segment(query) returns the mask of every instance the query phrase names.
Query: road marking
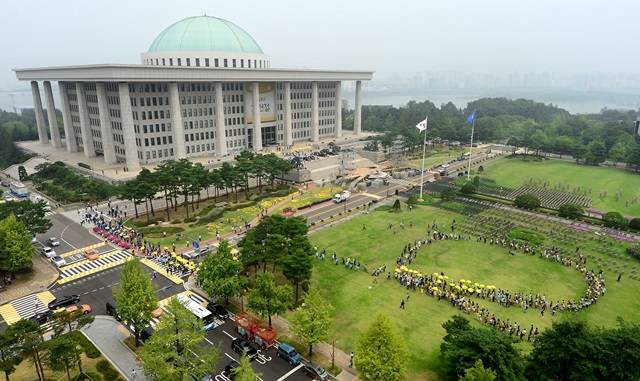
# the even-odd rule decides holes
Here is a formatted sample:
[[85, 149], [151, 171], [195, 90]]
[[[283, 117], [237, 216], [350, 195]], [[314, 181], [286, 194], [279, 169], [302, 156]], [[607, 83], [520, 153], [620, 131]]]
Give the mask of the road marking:
[[215, 344], [207, 338], [205, 336], [204, 340], [205, 338], [205, 342], [206, 340], [210, 345], [215, 346]]
[[226, 352], [225, 351], [225, 355], [229, 358], [234, 361], [238, 361], [235, 359], [230, 355]]
[[300, 364], [288, 372], [278, 379], [275, 381], [282, 381], [284, 380], [291, 375], [304, 366], [303, 365], [302, 363]]
[[75, 250], [77, 247], [71, 244], [67, 241], [62, 238], [64, 234], [64, 233], [73, 223], [72, 224], [68, 224], [62, 231], [60, 234], [60, 239]]
[[233, 340], [235, 340], [235, 337], [228, 333], [224, 330], [221, 331]]

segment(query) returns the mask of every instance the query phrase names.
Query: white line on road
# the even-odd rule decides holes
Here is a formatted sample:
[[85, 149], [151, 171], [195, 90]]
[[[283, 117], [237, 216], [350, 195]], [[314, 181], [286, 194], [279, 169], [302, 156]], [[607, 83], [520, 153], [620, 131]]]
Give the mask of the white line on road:
[[278, 379], [275, 381], [282, 381], [294, 373], [302, 367], [303, 367], [303, 364], [301, 362], [299, 365], [288, 372]]
[[230, 355], [226, 352], [225, 351], [225, 355], [229, 358], [234, 361], [238, 361], [235, 359]]
[[224, 330], [221, 331], [233, 340], [235, 340], [235, 337], [230, 334]]
[[63, 238], [64, 232], [74, 223], [70, 224], [69, 224], [66, 226], [65, 227], [60, 234], [60, 239], [75, 250], [77, 249], [77, 247], [71, 244]]
[[204, 338], [210, 345], [215, 346], [215, 344], [207, 338], [206, 337]]

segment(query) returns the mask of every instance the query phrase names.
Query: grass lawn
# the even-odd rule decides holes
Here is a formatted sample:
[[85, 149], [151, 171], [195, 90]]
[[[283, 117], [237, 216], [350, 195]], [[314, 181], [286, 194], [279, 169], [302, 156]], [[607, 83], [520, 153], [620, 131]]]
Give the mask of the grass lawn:
[[[38, 379], [36, 373], [35, 368], [31, 359], [25, 359], [17, 366], [15, 372], [11, 374], [10, 379], [19, 381], [36, 380]], [[101, 360], [105, 360], [102, 356], [95, 359], [88, 358], [83, 353], [82, 358], [82, 366], [84, 371], [103, 376], [96, 369], [96, 364]], [[47, 380], [63, 381], [67, 381], [67, 376], [65, 371], [54, 371], [45, 367], [45, 376]], [[78, 369], [76, 364], [70, 370], [71, 377], [78, 375]], [[118, 380], [122, 380], [120, 377]]]
[[[640, 216], [640, 175], [623, 169], [616, 168], [587, 166], [559, 160], [525, 161], [518, 159], [504, 159], [488, 162], [484, 167], [485, 171], [482, 176], [495, 180], [497, 184], [508, 187], [518, 187], [528, 182], [534, 182], [541, 183], [547, 180], [552, 190], [555, 185], [568, 186], [570, 191], [577, 187], [592, 189], [592, 193], [588, 196], [592, 198], [592, 207], [606, 212], [616, 211], [625, 215]], [[620, 200], [616, 201], [616, 192], [622, 192]], [[607, 196], [600, 199], [599, 194], [606, 191]], [[637, 202], [632, 203], [633, 198], [638, 198]]]
[[[393, 277], [389, 280], [381, 276], [378, 283], [373, 283], [373, 277], [362, 271], [348, 270], [342, 265], [334, 265], [329, 259], [334, 249], [340, 257], [356, 257], [371, 270], [386, 263], [387, 270], [393, 271], [395, 259], [406, 243], [425, 236], [427, 227], [435, 221], [440, 226], [449, 226], [453, 219], [460, 223], [469, 217], [430, 206], [418, 206], [411, 212], [392, 213], [384, 211], [376, 211], [311, 235], [311, 241], [318, 247], [327, 249], [328, 255], [325, 261], [315, 260], [313, 283], [335, 307], [333, 331], [340, 348], [347, 352], [355, 349], [358, 336], [372, 321], [377, 314], [383, 313], [394, 321], [406, 339], [410, 349], [409, 379], [435, 379], [439, 358], [439, 346], [445, 332], [441, 325], [453, 315], [462, 312], [443, 301], [413, 291], [404, 311], [399, 309], [400, 300], [408, 293]], [[581, 275], [573, 269], [535, 257], [519, 254], [512, 256], [503, 248], [472, 241], [440, 241], [422, 248], [410, 268], [418, 269], [424, 273], [442, 272], [454, 279], [466, 278], [479, 283], [492, 284], [515, 291], [528, 291], [544, 293], [552, 300], [576, 298], [584, 293], [585, 283]], [[541, 318], [538, 310], [530, 310], [526, 313], [517, 307], [505, 308], [490, 302], [480, 302], [501, 318], [517, 322], [528, 330], [530, 323], [542, 329], [550, 326], [552, 321], [574, 315], [582, 316], [594, 324], [611, 326], [616, 324], [616, 317], [621, 316], [630, 322], [640, 319], [640, 282], [629, 279], [620, 283], [615, 282], [615, 274], [606, 271], [607, 293], [596, 305], [576, 314], [565, 312], [552, 317], [548, 314]], [[582, 249], [590, 254], [603, 255], [598, 244], [589, 241]], [[529, 350], [529, 343], [518, 344], [524, 350]], [[405, 226], [404, 230], [399, 227], [401, 221]], [[390, 230], [388, 224], [395, 224]], [[464, 315], [472, 321], [471, 315]]]
[[[454, 159], [459, 156], [463, 149], [453, 149], [441, 151], [431, 151], [427, 148], [424, 165], [426, 169], [430, 168], [437, 165], [442, 164], [449, 161]], [[409, 166], [416, 168], [422, 168], [422, 157], [414, 159], [408, 161]]]
[[280, 212], [286, 208], [299, 209], [314, 204], [314, 203], [332, 198], [334, 194], [341, 192], [344, 188], [336, 184], [330, 183], [328, 184], [314, 187], [308, 190], [302, 190], [291, 195], [291, 199], [276, 209], [277, 212]]

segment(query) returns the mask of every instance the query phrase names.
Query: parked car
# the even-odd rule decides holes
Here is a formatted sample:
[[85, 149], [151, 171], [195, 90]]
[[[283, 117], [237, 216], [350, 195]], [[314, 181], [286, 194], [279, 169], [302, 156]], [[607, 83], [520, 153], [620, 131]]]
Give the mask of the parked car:
[[77, 295], [71, 295], [67, 296], [63, 296], [55, 299], [48, 304], [48, 309], [53, 310], [57, 309], [61, 307], [66, 307], [70, 305], [76, 304], [80, 301], [80, 297]]
[[79, 306], [77, 305], [73, 305], [66, 307], [66, 312], [71, 313], [72, 313], [80, 309], [82, 310], [82, 314], [84, 315], [88, 314], [92, 312], [91, 306], [88, 304], [83, 304]]
[[154, 318], [158, 318], [162, 315], [163, 311], [163, 310], [159, 305], [157, 308], [152, 311], [152, 317]]
[[224, 371], [224, 376], [231, 380], [235, 379], [235, 372], [234, 374], [235, 369], [239, 368], [241, 366], [240, 365], [237, 361], [233, 360], [232, 360], [225, 366]]
[[296, 365], [300, 364], [301, 357], [295, 349], [294, 347], [286, 343], [279, 343], [277, 351], [277, 356], [283, 359], [288, 362], [292, 365]]
[[50, 237], [48, 241], [49, 243], [52, 247], [56, 247], [60, 245], [60, 241], [55, 237]]
[[61, 267], [66, 265], [67, 264], [65, 259], [57, 255], [52, 258], [51, 259], [54, 264], [58, 267]]
[[216, 303], [212, 302], [209, 302], [207, 306], [207, 310], [208, 310], [214, 315], [218, 318], [222, 320], [225, 320], [229, 318], [229, 312], [222, 306]]
[[39, 242], [38, 241], [36, 237], [34, 235], [31, 240], [31, 244], [35, 244]]
[[10, 185], [10, 184], [7, 180], [3, 180], [0, 182], [0, 186], [1, 185], [4, 187], [9, 187]]
[[254, 360], [257, 356], [257, 351], [250, 343], [243, 339], [238, 338], [233, 340], [231, 346], [234, 351], [240, 355], [245, 354], [250, 360]]
[[117, 321], [121, 321], [122, 320], [120, 315], [118, 313], [115, 304], [109, 303], [111, 302], [107, 302], [106, 305], [106, 313], [111, 316], [115, 318]]
[[42, 325], [46, 323], [52, 317], [53, 313], [53, 311], [49, 310], [48, 311], [42, 312], [35, 315], [29, 319]]
[[42, 248], [42, 254], [51, 259], [52, 258], [56, 256], [57, 256], [55, 250], [48, 246], [46, 246]]
[[154, 329], [150, 326], [147, 327], [141, 331], [140, 335], [140, 339], [142, 342], [146, 342], [152, 335], [154, 333]]
[[304, 367], [304, 372], [309, 376], [315, 380], [325, 381], [329, 379], [329, 375], [327, 371], [323, 368], [318, 365], [311, 363], [309, 364], [305, 364]]

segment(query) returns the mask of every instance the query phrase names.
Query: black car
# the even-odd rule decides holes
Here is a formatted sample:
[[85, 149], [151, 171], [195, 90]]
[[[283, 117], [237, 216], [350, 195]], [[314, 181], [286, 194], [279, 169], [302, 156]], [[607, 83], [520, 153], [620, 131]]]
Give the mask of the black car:
[[250, 360], [254, 360], [257, 356], [257, 350], [246, 341], [242, 339], [238, 338], [234, 339], [231, 346], [234, 351], [240, 355], [245, 354]]
[[309, 364], [305, 364], [304, 367], [304, 372], [309, 376], [316, 380], [324, 381], [329, 379], [329, 375], [326, 371], [326, 370], [315, 364], [311, 363]]
[[224, 375], [228, 378], [232, 380], [236, 377], [235, 376], [234, 370], [240, 367], [240, 364], [236, 361], [232, 360], [225, 366], [224, 371]]
[[210, 302], [207, 306], [207, 310], [208, 310], [214, 315], [218, 318], [222, 320], [225, 320], [229, 318], [229, 312], [222, 306], [216, 303]]
[[52, 317], [53, 313], [50, 309], [49, 311], [42, 312], [35, 315], [30, 318], [30, 320], [38, 323], [39, 324], [44, 324]]
[[141, 341], [144, 342], [145, 342], [153, 335], [154, 331], [153, 327], [149, 326], [147, 327], [141, 331], [140, 336]]
[[68, 296], [63, 296], [60, 298], [55, 299], [48, 304], [48, 308], [51, 310], [54, 310], [62, 307], [66, 307], [75, 304], [79, 303], [80, 299], [81, 298], [77, 295], [72, 295]]

